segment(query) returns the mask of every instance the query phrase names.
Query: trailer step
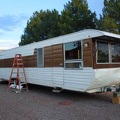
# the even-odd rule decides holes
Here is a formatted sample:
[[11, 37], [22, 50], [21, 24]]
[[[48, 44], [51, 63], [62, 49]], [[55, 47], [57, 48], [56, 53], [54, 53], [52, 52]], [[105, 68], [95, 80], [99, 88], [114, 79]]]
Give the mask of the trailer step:
[[51, 91], [57, 93], [63, 92], [61, 91], [64, 89], [61, 88], [56, 87]]

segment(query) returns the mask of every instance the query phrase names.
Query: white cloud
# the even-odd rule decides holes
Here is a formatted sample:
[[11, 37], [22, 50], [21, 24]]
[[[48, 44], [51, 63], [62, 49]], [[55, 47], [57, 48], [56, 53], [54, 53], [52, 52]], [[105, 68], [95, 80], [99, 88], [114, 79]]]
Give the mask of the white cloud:
[[3, 50], [10, 49], [16, 47], [18, 47], [18, 43], [13, 40], [0, 40], [0, 49], [5, 49]]
[[20, 37], [22, 33], [22, 28], [21, 30], [18, 26], [18, 28], [16, 28], [11, 31], [5, 31], [0, 29], [0, 34], [1, 32], [0, 37], [0, 49], [8, 49], [12, 48], [17, 47], [20, 40]]
[[[7, 23], [9, 24], [4, 24], [7, 22], [2, 22], [4, 23], [0, 25], [0, 49], [10, 49], [16, 47], [18, 47], [18, 43], [20, 42], [20, 38], [23, 33], [24, 29], [26, 26], [27, 20], [26, 20], [24, 15], [20, 15], [22, 16], [16, 16], [16, 18], [11, 16], [11, 20], [12, 20], [14, 21]], [[16, 19], [18, 20], [15, 20]], [[17, 22], [14, 22], [15, 21]]]
[[0, 16], [0, 29], [2, 29], [6, 31], [11, 31], [18, 26], [22, 26], [21, 25], [22, 22], [27, 20], [28, 19], [28, 15], [22, 14], [18, 14], [20, 15], [8, 15]]

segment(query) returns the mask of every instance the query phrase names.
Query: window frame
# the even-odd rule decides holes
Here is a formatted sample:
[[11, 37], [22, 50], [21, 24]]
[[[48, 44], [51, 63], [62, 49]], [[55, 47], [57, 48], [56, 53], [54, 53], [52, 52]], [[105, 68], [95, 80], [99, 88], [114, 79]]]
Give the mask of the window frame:
[[[82, 40], [78, 40], [74, 41], [64, 43], [63, 48], [64, 46], [64, 69], [70, 70], [74, 70], [72, 69], [77, 70], [82, 70], [83, 68], [83, 44]], [[81, 59], [72, 59], [66, 60], [66, 53], [65, 44], [70, 43], [77, 42], [78, 41], [81, 42]], [[66, 68], [66, 64], [65, 66], [66, 63], [80, 63], [81, 64], [81, 68]]]
[[[71, 70], [72, 69], [78, 70], [83, 69], [83, 61], [64, 61], [64, 68], [67, 69]], [[69, 68], [66, 68], [66, 64], [65, 66], [66, 63], [80, 63], [81, 65], [81, 67], [77, 68], [71, 68], [73, 67]]]
[[[120, 64], [120, 62], [112, 62], [112, 44], [116, 43], [118, 42], [116, 42], [102, 41], [98, 40], [95, 42], [95, 47], [97, 48], [96, 55], [96, 64]], [[98, 47], [98, 42], [105, 43], [109, 44], [108, 45], [108, 60], [110, 60], [106, 63], [102, 63], [98, 62], [98, 49], [97, 45]], [[119, 42], [119, 44], [120, 44], [120, 43]]]

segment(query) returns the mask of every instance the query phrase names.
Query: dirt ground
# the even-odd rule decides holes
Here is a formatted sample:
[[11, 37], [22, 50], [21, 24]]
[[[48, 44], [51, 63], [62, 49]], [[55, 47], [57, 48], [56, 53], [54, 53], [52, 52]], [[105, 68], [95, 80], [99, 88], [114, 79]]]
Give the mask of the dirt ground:
[[0, 120], [120, 120], [120, 105], [118, 104], [112, 104], [111, 99], [112, 101], [112, 93], [107, 93], [91, 94], [76, 92], [63, 90], [61, 93], [54, 93], [52, 92], [52, 88], [34, 85], [29, 85], [29, 91], [23, 90], [22, 93], [15, 93], [11, 88], [8, 92], [7, 89], [7, 83], [0, 83]]

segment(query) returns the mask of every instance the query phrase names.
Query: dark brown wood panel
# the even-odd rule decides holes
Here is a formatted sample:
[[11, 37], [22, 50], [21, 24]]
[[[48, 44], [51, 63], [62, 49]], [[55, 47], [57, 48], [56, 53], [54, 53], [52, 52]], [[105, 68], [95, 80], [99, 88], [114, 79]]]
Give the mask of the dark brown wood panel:
[[47, 46], [49, 47], [45, 47], [44, 50], [44, 67], [52, 67], [52, 46]]
[[52, 55], [52, 50], [48, 51], [44, 51], [44, 55], [46, 56], [47, 55]]
[[61, 56], [62, 57], [58, 56], [54, 56], [54, 59], [53, 60], [57, 59], [61, 59], [60, 60], [64, 58]]
[[53, 60], [53, 67], [63, 67], [63, 62], [64, 64], [63, 57], [64, 59], [63, 48], [63, 44], [58, 44], [60, 45], [54, 45], [53, 48], [53, 56], [52, 54]]
[[61, 44], [57, 44], [59, 45], [55, 45], [47, 47], [44, 48], [44, 66], [47, 67], [63, 67], [63, 45]]
[[34, 49], [34, 54], [36, 57], [37, 53], [37, 49]]
[[52, 59], [47, 59], [45, 60], [44, 61], [44, 67], [52, 67]]
[[[36, 55], [32, 55], [30, 56], [26, 56], [22, 57], [23, 61], [25, 67], [37, 67], [36, 59]], [[10, 58], [2, 60], [2, 66], [0, 67], [6, 67], [4, 68], [8, 67], [12, 67], [14, 58]]]
[[94, 67], [94, 69], [107, 68], [115, 68], [120, 67], [120, 64], [95, 64]]
[[91, 51], [84, 51], [84, 56], [86, 57], [91, 56], [92, 57]]
[[[93, 66], [90, 64], [94, 61], [91, 59], [90, 59], [89, 55], [88, 58], [87, 56], [85, 60], [84, 58], [84, 63], [83, 63], [85, 67], [91, 67]], [[90, 66], [90, 65], [91, 65], [91, 66]]]
[[49, 47], [44, 47], [44, 52], [48, 51], [52, 51], [52, 46], [47, 46]]
[[0, 68], [4, 67], [4, 60], [0, 60]]
[[37, 67], [36, 64], [36, 62], [34, 61], [29, 61], [27, 65], [29, 66], [27, 67]]
[[[84, 67], [93, 67], [93, 60], [92, 47], [92, 39], [85, 39], [87, 40], [83, 40], [83, 63]], [[89, 47], [85, 47], [84, 44], [86, 44], [87, 42], [88, 46]]]
[[4, 58], [2, 67], [12, 67], [13, 61], [15, 59], [11, 58], [8, 58], [10, 59], [5, 59]]
[[63, 67], [63, 63], [62, 61], [61, 63], [62, 59], [54, 59], [53, 62], [53, 64], [54, 62], [53, 67]]
[[57, 50], [54, 49], [52, 53], [55, 54], [63, 54], [63, 53], [62, 49], [55, 49]]
[[45, 58], [43, 59], [47, 60], [51, 60], [52, 59], [52, 55], [48, 55], [43, 57]]
[[59, 45], [54, 45], [52, 46], [53, 50], [62, 49], [63, 47], [63, 45], [61, 44], [57, 44]]

